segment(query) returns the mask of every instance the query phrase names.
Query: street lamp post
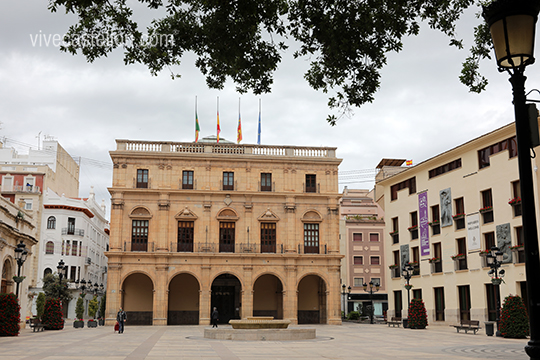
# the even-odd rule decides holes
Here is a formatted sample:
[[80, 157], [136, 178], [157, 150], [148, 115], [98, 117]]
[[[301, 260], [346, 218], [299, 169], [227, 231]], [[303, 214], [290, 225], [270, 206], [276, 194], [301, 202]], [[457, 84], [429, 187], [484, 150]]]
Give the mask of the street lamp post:
[[494, 246], [490, 250], [492, 251], [486, 255], [486, 260], [487, 264], [491, 269], [488, 273], [492, 279], [492, 283], [496, 288], [496, 317], [497, 329], [496, 336], [501, 336], [500, 329], [500, 306], [501, 308], [500, 299], [500, 284], [505, 274], [505, 270], [503, 269], [499, 270], [502, 264], [503, 256], [503, 252], [499, 248]]
[[408, 307], [410, 304], [410, 290], [412, 287], [410, 284], [410, 280], [413, 274], [414, 270], [414, 268], [408, 263], [408, 264], [403, 266], [402, 270], [402, 274], [407, 283], [405, 287], [406, 287], [408, 294]]
[[522, 207], [522, 221], [524, 237], [525, 267], [530, 328], [530, 340], [524, 349], [531, 359], [540, 359], [540, 286], [535, 279], [540, 272], [540, 262], [534, 196], [534, 190], [530, 154], [533, 143], [531, 139], [531, 130], [537, 131], [538, 126], [535, 120], [536, 128], [530, 127], [528, 110], [526, 105], [525, 84], [526, 77], [524, 75], [525, 67], [534, 63], [534, 46], [536, 22], [540, 11], [540, 0], [498, 0], [484, 7], [482, 14], [490, 29], [499, 71], [508, 71], [513, 89], [516, 132]]
[[369, 293], [370, 305], [370, 324], [374, 324], [374, 310], [372, 297], [374, 292], [378, 292], [380, 287], [379, 283], [374, 284], [373, 281], [370, 281], [369, 284], [364, 283], [363, 286], [364, 291], [368, 292]]
[[58, 296], [60, 299], [62, 282], [63, 277], [65, 277], [67, 273], [67, 267], [63, 261], [62, 259], [58, 262], [57, 271], [59, 278]]
[[22, 240], [17, 246], [15, 250], [15, 256], [18, 268], [17, 278], [15, 279], [16, 285], [16, 295], [18, 299], [19, 293], [19, 286], [23, 279], [21, 276], [21, 270], [22, 266], [26, 260], [28, 252], [27, 248], [26, 250], [26, 245], [25, 245]]
[[342, 317], [344, 320], [347, 316], [347, 310], [348, 300], [348, 296], [351, 292], [352, 288], [349, 285], [348, 289], [344, 283], [342, 286], [342, 297], [343, 309], [344, 309]]

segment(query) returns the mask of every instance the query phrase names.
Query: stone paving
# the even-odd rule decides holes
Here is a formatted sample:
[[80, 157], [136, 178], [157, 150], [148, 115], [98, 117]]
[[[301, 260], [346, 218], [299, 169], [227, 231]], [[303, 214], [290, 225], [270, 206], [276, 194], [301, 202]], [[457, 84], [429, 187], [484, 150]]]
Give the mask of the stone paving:
[[123, 334], [116, 334], [110, 326], [94, 328], [74, 329], [69, 321], [65, 330], [33, 333], [30, 329], [23, 329], [18, 337], [0, 337], [0, 360], [39, 359], [56, 360], [79, 359], [106, 359], [161, 360], [165, 359], [252, 360], [270, 359], [275, 360], [362, 359], [376, 360], [381, 359], [509, 359], [513, 360], [528, 359], [523, 349], [527, 340], [508, 339], [486, 336], [483, 330], [476, 334], [456, 333], [455, 329], [447, 326], [429, 326], [424, 331], [389, 327], [382, 324], [367, 324], [345, 323], [341, 326], [317, 325], [294, 326], [300, 328], [316, 328], [317, 338], [313, 340], [291, 341], [233, 341], [204, 339], [203, 333], [206, 326], [128, 326]]

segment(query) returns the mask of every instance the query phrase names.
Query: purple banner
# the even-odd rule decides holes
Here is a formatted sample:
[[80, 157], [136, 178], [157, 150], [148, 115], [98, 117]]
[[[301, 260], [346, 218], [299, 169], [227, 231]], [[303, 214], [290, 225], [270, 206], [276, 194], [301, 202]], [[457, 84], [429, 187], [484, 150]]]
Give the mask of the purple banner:
[[423, 192], [418, 195], [419, 207], [419, 226], [420, 236], [421, 252], [421, 256], [425, 256], [430, 255], [429, 232], [428, 205], [427, 196], [427, 192]]

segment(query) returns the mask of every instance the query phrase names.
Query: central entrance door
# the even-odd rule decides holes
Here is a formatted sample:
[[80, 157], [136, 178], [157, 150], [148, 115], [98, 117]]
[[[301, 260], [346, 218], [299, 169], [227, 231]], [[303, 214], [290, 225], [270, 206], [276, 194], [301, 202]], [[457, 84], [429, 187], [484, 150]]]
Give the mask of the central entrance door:
[[219, 313], [219, 319], [218, 323], [223, 324], [228, 324], [229, 320], [234, 319], [240, 319], [241, 303], [241, 285], [238, 279], [234, 275], [228, 274], [222, 274], [213, 281], [211, 289], [212, 293], [211, 298], [211, 312], [215, 306]]

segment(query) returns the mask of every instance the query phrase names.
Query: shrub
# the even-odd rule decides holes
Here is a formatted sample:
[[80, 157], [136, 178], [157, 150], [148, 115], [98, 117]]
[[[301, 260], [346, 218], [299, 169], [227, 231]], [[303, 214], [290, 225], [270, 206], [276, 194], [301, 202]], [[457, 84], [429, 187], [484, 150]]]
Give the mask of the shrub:
[[91, 319], [95, 318], [95, 315], [98, 309], [99, 305], [98, 300], [97, 302], [97, 297], [95, 294], [92, 300], [91, 299], [88, 305], [88, 314]]
[[64, 328], [64, 323], [61, 306], [60, 300], [56, 298], [50, 298], [46, 300], [45, 305], [44, 313], [42, 318], [42, 322], [47, 330], [60, 330]]
[[100, 316], [101, 318], [105, 318], [106, 302], [106, 294], [104, 294], [101, 299], [100, 308]]
[[421, 299], [412, 299], [408, 311], [408, 324], [411, 329], [424, 329], [428, 325], [427, 318], [427, 314], [424, 303]]
[[509, 295], [505, 299], [502, 307], [500, 319], [500, 328], [499, 330], [502, 336], [506, 338], [526, 338], [529, 334], [529, 321], [526, 307], [525, 306], [521, 297]]
[[8, 294], [0, 294], [0, 336], [18, 336], [19, 332], [20, 314], [20, 308], [17, 297], [12, 293]]
[[37, 316], [38, 319], [41, 319], [43, 315], [44, 311], [45, 299], [45, 294], [42, 292], [41, 291], [38, 295], [36, 302]]
[[348, 315], [348, 320], [358, 320], [360, 317], [360, 313], [355, 311], [351, 311]]
[[84, 315], [84, 305], [83, 294], [81, 294], [77, 300], [76, 305], [75, 312], [77, 320], [83, 319]]

